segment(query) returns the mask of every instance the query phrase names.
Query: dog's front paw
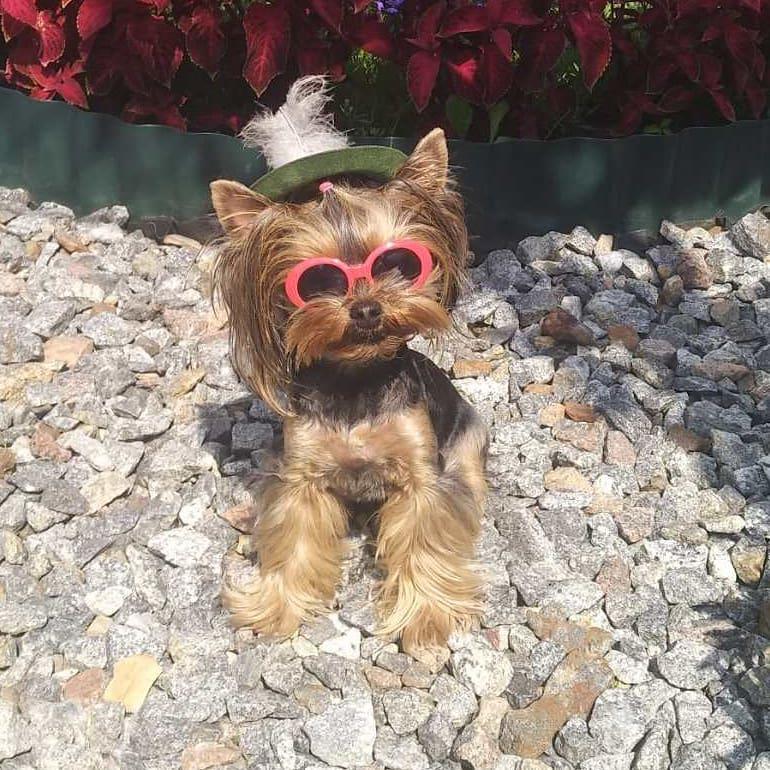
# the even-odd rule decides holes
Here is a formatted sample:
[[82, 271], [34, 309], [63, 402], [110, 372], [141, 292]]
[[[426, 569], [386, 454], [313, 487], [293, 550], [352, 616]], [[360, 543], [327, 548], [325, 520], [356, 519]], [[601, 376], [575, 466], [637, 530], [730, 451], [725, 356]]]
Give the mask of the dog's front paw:
[[478, 625], [479, 614], [474, 608], [470, 608], [464, 613], [458, 613], [456, 609], [451, 612], [441, 608], [425, 606], [401, 631], [401, 643], [404, 651], [418, 657], [421, 651], [446, 647], [448, 638], [452, 633], [467, 631]]
[[399, 635], [403, 649], [408, 652], [445, 647], [449, 636], [454, 632], [466, 631], [476, 626], [483, 609], [482, 604], [477, 600], [475, 591], [469, 591], [460, 596], [444, 596], [440, 599], [420, 593], [406, 580], [399, 583], [386, 581], [379, 596], [382, 621], [379, 633]]
[[225, 588], [222, 593], [222, 603], [232, 613], [231, 622], [238, 628], [245, 627], [264, 634], [285, 637], [292, 635], [298, 628], [304, 618], [309, 614], [287, 597], [284, 587], [274, 574], [257, 578], [248, 587], [239, 589]]

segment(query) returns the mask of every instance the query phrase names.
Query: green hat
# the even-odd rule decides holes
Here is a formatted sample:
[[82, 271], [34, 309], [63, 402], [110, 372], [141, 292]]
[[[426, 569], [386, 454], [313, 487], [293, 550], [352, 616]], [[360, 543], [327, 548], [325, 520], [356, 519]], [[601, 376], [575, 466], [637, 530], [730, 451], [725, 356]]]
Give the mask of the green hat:
[[307, 185], [343, 175], [360, 175], [384, 181], [392, 179], [408, 157], [397, 149], [385, 146], [355, 146], [321, 152], [303, 157], [275, 168], [258, 179], [251, 187], [254, 191], [274, 201], [284, 200], [294, 191], [303, 188]]

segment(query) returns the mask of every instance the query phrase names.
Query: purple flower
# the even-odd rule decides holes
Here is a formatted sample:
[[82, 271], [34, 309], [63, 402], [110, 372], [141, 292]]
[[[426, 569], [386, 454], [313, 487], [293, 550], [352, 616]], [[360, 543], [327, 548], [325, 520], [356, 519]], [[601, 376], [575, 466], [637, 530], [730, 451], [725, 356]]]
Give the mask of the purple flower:
[[389, 15], [394, 15], [399, 13], [403, 4], [404, 4], [405, 0], [376, 0], [375, 6], [379, 12]]

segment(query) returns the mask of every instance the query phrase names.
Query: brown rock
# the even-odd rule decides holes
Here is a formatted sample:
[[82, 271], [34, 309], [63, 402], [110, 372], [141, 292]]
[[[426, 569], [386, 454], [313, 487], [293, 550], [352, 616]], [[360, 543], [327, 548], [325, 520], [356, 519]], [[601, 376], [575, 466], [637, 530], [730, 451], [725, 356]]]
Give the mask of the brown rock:
[[587, 346], [594, 344], [594, 338], [589, 328], [583, 324], [571, 314], [562, 308], [555, 308], [541, 321], [541, 332], [559, 342], [564, 342], [572, 344]]
[[90, 338], [80, 335], [62, 335], [51, 338], [44, 343], [44, 361], [48, 362], [53, 361], [59, 361], [64, 363], [68, 368], [72, 368], [83, 356], [92, 352], [94, 348], [93, 342]]
[[597, 239], [594, 249], [594, 255], [598, 256], [609, 253], [613, 250], [614, 236], [610, 234], [601, 234]]
[[723, 379], [728, 379], [734, 381], [739, 380], [751, 373], [750, 368], [744, 365], [715, 360], [704, 360], [695, 364], [692, 368], [694, 374], [717, 382]]
[[606, 428], [605, 424], [601, 422], [577, 422], [564, 419], [554, 426], [553, 435], [557, 440], [564, 441], [581, 450], [600, 454], [604, 443]]
[[607, 435], [605, 444], [604, 459], [608, 465], [634, 467], [637, 458], [636, 451], [628, 438], [621, 431], [610, 430]]
[[370, 686], [374, 689], [380, 689], [384, 690], [389, 689], [400, 688], [402, 684], [400, 677], [397, 673], [372, 665], [364, 667], [363, 672]]
[[500, 749], [498, 745], [498, 736], [502, 720], [508, 708], [506, 699], [499, 697], [488, 696], [480, 698], [478, 715], [462, 732], [455, 742], [452, 751], [452, 757], [456, 760], [467, 764], [475, 770], [493, 770], [500, 755]]
[[680, 447], [686, 451], [697, 452], [706, 452], [711, 448], [711, 443], [710, 439], [699, 435], [682, 426], [676, 425], [669, 430], [669, 438]]
[[632, 507], [622, 509], [612, 513], [613, 517], [618, 527], [619, 533], [627, 543], [634, 543], [638, 542], [651, 534], [653, 527], [654, 515], [652, 509], [636, 507]]
[[162, 670], [153, 657], [147, 654], [138, 654], [119, 660], [115, 663], [113, 675], [103, 696], [105, 701], [119, 702], [123, 704], [127, 712], [132, 713], [138, 710], [143, 703], [150, 689]]
[[[436, 677], [425, 664], [419, 661], [413, 661], [401, 676], [402, 683], [404, 687], [413, 687], [423, 689], [429, 688], [434, 682]], [[507, 649], [507, 637], [506, 644], [503, 649]]]
[[759, 545], [751, 545], [738, 543], [731, 549], [730, 554], [731, 560], [740, 581], [745, 584], [750, 585], [757, 585], [761, 579], [766, 557], [766, 550], [765, 546]]
[[596, 699], [612, 682], [612, 673], [605, 661], [588, 652], [573, 650], [557, 667], [546, 685], [544, 695], [537, 701], [524, 709], [509, 711], [501, 723], [500, 746], [503, 751], [527, 758], [536, 758], [549, 749], [556, 734], [570, 717], [577, 716], [586, 717]]
[[[612, 682], [613, 676], [608, 664], [604, 661], [603, 656], [612, 644], [612, 640], [607, 638], [607, 631], [595, 636], [593, 646], [588, 648], [578, 648], [570, 652], [555, 669], [545, 686], [544, 696], [554, 695], [560, 698], [568, 709], [569, 716], [587, 716], [595, 700]], [[593, 629], [598, 633], [602, 629]]]
[[585, 476], [575, 468], [571, 467], [560, 467], [546, 472], [544, 481], [547, 490], [559, 492], [587, 492], [592, 490], [591, 484]]
[[13, 471], [16, 465], [16, 455], [11, 449], [3, 448], [0, 451], [0, 478], [1, 478]]
[[101, 669], [95, 668], [91, 668], [77, 674], [69, 679], [62, 688], [62, 698], [66, 700], [70, 700], [84, 705], [89, 703], [93, 703], [99, 700], [104, 689], [106, 678], [105, 672]]
[[660, 293], [659, 302], [660, 305], [676, 306], [681, 302], [684, 291], [684, 286], [682, 278], [678, 275], [673, 275], [666, 279]]
[[706, 260], [705, 256], [706, 252], [700, 249], [686, 249], [680, 254], [677, 266], [677, 274], [682, 278], [684, 289], [707, 289], [713, 284], [713, 273]]
[[162, 381], [159, 375], [153, 372], [146, 373], [139, 373], [136, 377], [136, 386], [148, 389], [155, 389], [161, 385]]
[[616, 342], [623, 345], [629, 351], [634, 352], [637, 348], [639, 344], [639, 336], [634, 328], [626, 325], [611, 325], [607, 330], [608, 337], [611, 342]]
[[566, 707], [559, 697], [552, 695], [543, 695], [540, 699], [523, 709], [509, 711], [501, 721], [500, 746], [503, 752], [527, 758], [537, 758], [549, 749], [557, 733], [570, 717]]
[[87, 246], [74, 235], [70, 232], [66, 230], [57, 230], [54, 236], [59, 245], [70, 253], [83, 252], [87, 251]]
[[241, 758], [241, 752], [234, 748], [213, 742], [202, 742], [185, 748], [181, 757], [181, 770], [206, 770], [211, 767], [231, 764]]
[[59, 435], [59, 431], [43, 422], [38, 422], [30, 439], [30, 449], [33, 454], [40, 458], [52, 460], [58, 462], [66, 462], [70, 459], [72, 455], [71, 451], [60, 446], [56, 440]]
[[566, 417], [574, 421], [593, 423], [598, 419], [598, 415], [592, 406], [573, 401], [566, 401], [564, 404]]
[[204, 378], [206, 372], [203, 367], [192, 369], [186, 369], [175, 376], [166, 386], [166, 392], [172, 397], [178, 397], [186, 394], [193, 390], [198, 383]]
[[6, 272], [0, 272], [0, 296], [16, 296], [24, 290], [26, 284], [23, 278], [12, 273]]
[[0, 367], [0, 401], [5, 401], [13, 405], [23, 405], [27, 403], [26, 396], [26, 387], [33, 382], [50, 382], [55, 373], [54, 369], [50, 364], [40, 363], [29, 363], [24, 365]]
[[96, 302], [89, 310], [87, 315], [91, 317], [106, 313], [110, 314], [114, 314], [118, 311], [115, 305], [107, 302]]
[[594, 581], [601, 587], [605, 594], [613, 593], [627, 593], [631, 591], [632, 586], [630, 576], [630, 569], [624, 560], [617, 555], [606, 558]]
[[454, 363], [452, 369], [453, 376], [456, 378], [473, 378], [490, 375], [493, 368], [491, 362], [481, 359], [457, 359]]
[[613, 515], [617, 512], [621, 511], [623, 507], [623, 499], [610, 494], [599, 493], [595, 492], [591, 502], [585, 509], [586, 515], [594, 515], [598, 513], [609, 513]]
[[728, 299], [718, 299], [713, 301], [710, 307], [710, 313], [712, 320], [721, 325], [727, 327], [740, 321], [740, 309], [738, 304], [734, 300]]
[[538, 395], [551, 395], [553, 391], [553, 387], [551, 384], [543, 383], [530, 383], [523, 388], [523, 392]]
[[253, 531], [256, 518], [257, 510], [251, 503], [241, 503], [219, 514], [224, 519], [233, 527], [239, 531], [247, 534]]
[[212, 328], [211, 320], [208, 316], [193, 311], [182, 309], [166, 308], [163, 312], [163, 319], [164, 323], [170, 332], [178, 339], [190, 339], [202, 336]]
[[566, 620], [562, 615], [553, 611], [545, 610], [528, 610], [527, 615], [527, 624], [540, 640], [549, 640], [559, 644], [567, 653], [578, 649], [600, 657], [606, 653], [612, 645], [613, 637], [611, 633], [597, 627], [583, 625]]
[[539, 415], [539, 420], [541, 425], [552, 427], [564, 418], [565, 413], [565, 409], [562, 404], [554, 403], [546, 406], [541, 409]]

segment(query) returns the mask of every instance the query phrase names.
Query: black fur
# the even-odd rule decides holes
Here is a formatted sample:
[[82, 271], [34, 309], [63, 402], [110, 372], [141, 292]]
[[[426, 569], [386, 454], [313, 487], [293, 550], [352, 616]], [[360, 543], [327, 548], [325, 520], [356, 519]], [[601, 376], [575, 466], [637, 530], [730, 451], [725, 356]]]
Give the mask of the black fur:
[[365, 365], [343, 365], [331, 362], [321, 362], [300, 371], [293, 384], [292, 405], [298, 414], [341, 426], [348, 426], [367, 419], [373, 419], [395, 413], [422, 403], [426, 405], [436, 437], [439, 453], [464, 431], [474, 418], [474, 411], [461, 397], [447, 376], [432, 362], [423, 355], [404, 347], [393, 359], [376, 361]]

